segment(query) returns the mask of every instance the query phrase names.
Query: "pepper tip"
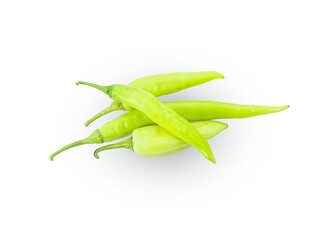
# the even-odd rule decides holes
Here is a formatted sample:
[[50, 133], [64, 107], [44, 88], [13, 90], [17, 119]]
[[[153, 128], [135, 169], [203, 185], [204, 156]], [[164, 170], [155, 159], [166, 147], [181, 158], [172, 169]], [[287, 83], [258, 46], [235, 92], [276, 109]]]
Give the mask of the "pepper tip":
[[281, 107], [281, 111], [285, 110], [291, 106], [288, 105], [283, 106]]
[[212, 163], [216, 164], [216, 160], [214, 156], [210, 157], [209, 159]]
[[218, 78], [223, 79], [225, 79], [225, 76], [223, 74], [216, 72], [218, 76]]

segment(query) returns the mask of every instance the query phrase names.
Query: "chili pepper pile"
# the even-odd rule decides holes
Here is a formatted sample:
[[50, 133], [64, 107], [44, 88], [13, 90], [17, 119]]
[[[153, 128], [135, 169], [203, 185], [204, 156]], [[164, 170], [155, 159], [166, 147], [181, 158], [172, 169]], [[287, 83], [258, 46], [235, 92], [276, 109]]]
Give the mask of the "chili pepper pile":
[[75, 83], [89, 86], [97, 89], [103, 92], [114, 100], [110, 106], [97, 114], [84, 124], [87, 126], [98, 118], [107, 114], [113, 111], [120, 110], [128, 111], [129, 112], [105, 124], [99, 129], [95, 130], [91, 135], [86, 138], [67, 145], [57, 151], [50, 156], [50, 160], [53, 160], [54, 156], [70, 148], [81, 145], [88, 144], [98, 144], [115, 140], [126, 136], [132, 133], [132, 137], [121, 142], [104, 146], [99, 148], [94, 153], [94, 157], [99, 158], [98, 153], [105, 150], [117, 148], [126, 148], [131, 149], [137, 154], [142, 156], [151, 157], [161, 156], [175, 153], [183, 150], [192, 145], [211, 162], [216, 163], [215, 158], [209, 145], [206, 140], [213, 137], [228, 127], [227, 124], [215, 121], [208, 121], [216, 119], [244, 118], [282, 111], [289, 107], [288, 105], [280, 107], [253, 105], [244, 105], [229, 103], [210, 101], [186, 101], [162, 103], [156, 97], [173, 93], [188, 88], [199, 85], [218, 78], [225, 78], [222, 74], [212, 71], [205, 72], [183, 72], [164, 74], [159, 74], [140, 78], [126, 85], [118, 84], [107, 86], [101, 86], [96, 84], [80, 81]]

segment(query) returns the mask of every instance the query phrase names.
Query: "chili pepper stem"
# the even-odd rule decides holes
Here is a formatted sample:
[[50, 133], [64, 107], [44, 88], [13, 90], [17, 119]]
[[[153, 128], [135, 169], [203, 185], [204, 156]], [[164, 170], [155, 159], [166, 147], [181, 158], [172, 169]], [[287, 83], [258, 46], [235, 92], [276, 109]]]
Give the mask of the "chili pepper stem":
[[79, 140], [79, 141], [74, 142], [67, 145], [63, 147], [57, 151], [52, 154], [49, 158], [49, 160], [53, 161], [53, 158], [60, 153], [71, 148], [78, 146], [83, 145], [85, 144], [83, 140]]
[[122, 104], [119, 103], [121, 102], [114, 101], [110, 106], [104, 109], [100, 112], [95, 115], [87, 121], [86, 121], [84, 125], [87, 127], [91, 123], [101, 117], [111, 112], [118, 110], [125, 110], [122, 108]]
[[111, 90], [113, 86], [114, 85], [107, 86], [103, 86], [92, 83], [82, 81], [78, 81], [77, 80], [76, 85], [80, 85], [80, 84], [92, 87], [97, 89], [101, 91], [110, 96]]
[[103, 138], [99, 130], [95, 130], [91, 135], [86, 138], [69, 144], [63, 147], [57, 151], [52, 154], [49, 158], [52, 162], [55, 156], [64, 151], [74, 147], [86, 144], [91, 144], [104, 143]]
[[130, 138], [121, 142], [104, 146], [99, 148], [95, 150], [94, 155], [95, 158], [99, 159], [99, 157], [98, 153], [105, 150], [113, 149], [118, 148], [122, 148], [133, 149], [132, 138]]

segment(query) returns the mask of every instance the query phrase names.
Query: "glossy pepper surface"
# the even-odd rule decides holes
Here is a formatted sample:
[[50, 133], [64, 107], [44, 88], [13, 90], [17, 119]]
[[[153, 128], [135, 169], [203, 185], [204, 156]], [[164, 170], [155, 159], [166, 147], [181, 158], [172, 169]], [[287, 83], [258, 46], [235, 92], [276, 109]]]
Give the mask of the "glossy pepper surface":
[[[158, 74], [140, 78], [135, 80], [128, 84], [129, 86], [133, 86], [144, 90], [150, 93], [156, 97], [173, 93], [208, 82], [212, 80], [220, 78], [223, 79], [224, 77], [223, 75], [217, 72], [213, 71], [204, 71], [202, 72], [180, 72], [164, 74]], [[120, 110], [132, 110], [130, 107], [119, 101], [114, 101], [111, 105], [94, 116], [84, 124], [87, 126], [92, 122], [104, 115], [113, 111]]]
[[[146, 157], [157, 157], [171, 154], [176, 153], [182, 151], [191, 146], [162, 128], [156, 125], [153, 125], [135, 129], [132, 134], [132, 137], [128, 139], [121, 142], [104, 146], [99, 148], [94, 152], [94, 156], [99, 159], [98, 153], [102, 151], [117, 148], [127, 148], [132, 150], [138, 155]], [[202, 135], [205, 139], [209, 139], [215, 136], [222, 131], [228, 127], [228, 125], [224, 123], [213, 121], [202, 121], [198, 122], [193, 122], [191, 123]]]
[[178, 114], [173, 110], [165, 105], [150, 93], [136, 87], [119, 84], [108, 86], [100, 86], [96, 84], [79, 81], [77, 84], [81, 84], [96, 88], [109, 96], [114, 100], [119, 101], [130, 107], [142, 112], [155, 123], [172, 134], [189, 144], [193, 146], [211, 162], [216, 163], [216, 162], [211, 149], [204, 137], [200, 134], [196, 128], [192, 126], [189, 122]]
[[[244, 118], [283, 111], [289, 107], [288, 105], [279, 107], [255, 105], [245, 105], [212, 101], [181, 101], [179, 102], [168, 102], [164, 104], [172, 109], [188, 121], [198, 121], [216, 119]], [[95, 131], [88, 137], [84, 139], [67, 145], [60, 149], [50, 156], [51, 161], [57, 154], [73, 147], [86, 144], [99, 144], [105, 142], [109, 142], [126, 136], [132, 133], [135, 129], [154, 124], [154, 122], [148, 118], [145, 114], [137, 110], [133, 110], [105, 124], [99, 129]]]

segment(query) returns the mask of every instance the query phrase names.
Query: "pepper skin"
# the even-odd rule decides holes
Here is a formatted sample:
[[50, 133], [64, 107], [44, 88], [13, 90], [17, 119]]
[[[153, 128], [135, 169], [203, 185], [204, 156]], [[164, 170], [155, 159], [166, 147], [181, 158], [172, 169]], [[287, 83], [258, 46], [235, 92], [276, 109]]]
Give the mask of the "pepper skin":
[[[179, 102], [171, 102], [163, 103], [172, 109], [188, 121], [198, 121], [216, 119], [244, 118], [283, 111], [289, 107], [288, 105], [279, 107], [255, 105], [245, 105], [212, 101], [183, 101]], [[105, 142], [110, 142], [128, 135], [132, 133], [135, 129], [154, 124], [145, 114], [137, 110], [133, 110], [105, 124], [100, 128], [92, 133], [91, 135], [84, 139], [67, 145], [60, 149], [50, 156], [50, 160], [52, 160], [54, 156], [70, 148], [86, 144], [99, 144]]]
[[[144, 90], [150, 93], [156, 97], [173, 93], [208, 82], [212, 80], [220, 78], [223, 79], [224, 77], [223, 75], [217, 72], [213, 71], [205, 71], [203, 72], [180, 72], [164, 74], [159, 74], [143, 77], [135, 80], [128, 84], [127, 85], [136, 87]], [[128, 111], [132, 109], [121, 102], [115, 100], [110, 106], [98, 113], [90, 119], [86, 121], [85, 126], [87, 126], [94, 121], [100, 117], [105, 115], [113, 111], [119, 110], [123, 110]]]
[[[156, 157], [163, 156], [179, 152], [184, 150], [191, 146], [162, 128], [156, 125], [139, 128], [133, 131], [132, 137], [128, 139], [121, 142], [104, 146], [99, 148], [94, 152], [94, 156], [99, 159], [98, 153], [102, 151], [117, 148], [127, 148], [132, 150], [138, 155], [146, 157]], [[215, 136], [222, 131], [226, 129], [228, 125], [224, 123], [213, 121], [202, 121], [198, 122], [193, 122], [191, 123], [202, 135], [205, 139], [209, 139]]]

